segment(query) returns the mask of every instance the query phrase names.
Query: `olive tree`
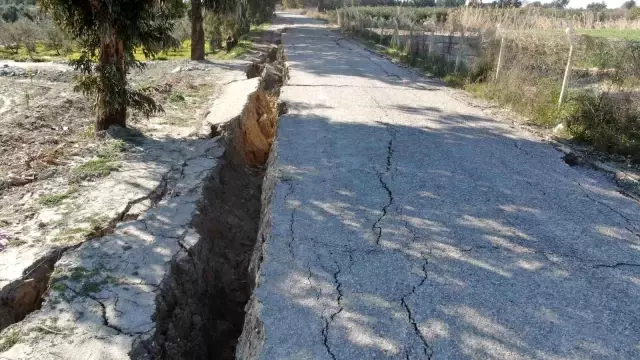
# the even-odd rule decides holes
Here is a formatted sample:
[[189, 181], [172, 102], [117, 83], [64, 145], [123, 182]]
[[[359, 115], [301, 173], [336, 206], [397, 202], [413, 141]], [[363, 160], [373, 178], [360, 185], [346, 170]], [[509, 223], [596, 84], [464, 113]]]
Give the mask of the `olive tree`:
[[126, 126], [127, 109], [132, 108], [140, 111], [147, 116], [163, 110], [149, 95], [150, 88], [138, 90], [131, 88], [127, 81], [127, 74], [133, 69], [140, 69], [145, 65], [134, 58], [134, 51], [139, 48], [143, 51], [146, 57], [151, 57], [174, 42], [170, 35], [173, 28], [173, 23], [180, 11], [175, 10], [183, 6], [181, 0], [40, 0], [41, 8], [52, 15], [55, 22], [79, 44], [81, 51], [80, 57], [70, 63], [79, 73], [74, 90], [82, 92], [93, 99], [96, 116], [96, 131], [105, 130], [112, 125]]
[[[277, 0], [191, 0], [192, 39], [191, 46], [191, 60], [203, 60], [205, 56], [205, 34], [203, 22], [203, 11], [209, 12], [210, 23], [217, 27], [222, 26], [233, 33], [229, 35], [236, 44], [240, 35], [249, 31], [251, 23], [261, 23], [267, 21], [274, 12]], [[214, 34], [219, 33], [214, 28], [208, 32]], [[226, 22], [221, 25], [221, 21]], [[227, 22], [232, 21], [232, 25]]]
[[232, 14], [235, 12], [239, 14], [241, 11], [241, 7], [245, 2], [247, 0], [191, 0], [191, 9], [190, 13], [192, 25], [191, 42], [191, 60], [204, 60], [205, 56], [205, 42], [204, 19], [203, 11], [206, 10], [215, 14], [224, 15]]

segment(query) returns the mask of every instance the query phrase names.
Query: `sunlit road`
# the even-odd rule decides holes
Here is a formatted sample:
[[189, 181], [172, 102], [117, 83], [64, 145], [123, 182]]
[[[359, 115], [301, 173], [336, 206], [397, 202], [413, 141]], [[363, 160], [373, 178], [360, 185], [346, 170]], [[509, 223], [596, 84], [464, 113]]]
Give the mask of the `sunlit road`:
[[488, 117], [480, 110], [455, 99], [456, 90], [449, 89], [380, 58], [310, 19], [280, 14], [290, 25], [283, 39], [290, 66], [290, 79], [281, 96], [290, 111], [280, 119], [274, 172], [277, 179], [271, 207], [271, 226], [265, 233], [264, 256], [253, 305], [260, 325], [250, 345], [242, 343], [237, 352], [242, 359], [640, 359], [640, 206], [619, 193], [608, 175], [565, 164], [557, 151], [534, 136]]

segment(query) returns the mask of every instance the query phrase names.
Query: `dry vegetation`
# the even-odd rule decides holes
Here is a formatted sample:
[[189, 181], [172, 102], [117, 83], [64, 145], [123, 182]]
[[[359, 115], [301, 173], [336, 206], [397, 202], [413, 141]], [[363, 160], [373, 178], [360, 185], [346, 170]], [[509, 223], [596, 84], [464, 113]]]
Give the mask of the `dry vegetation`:
[[[640, 40], [640, 19], [620, 13], [611, 14], [583, 11], [550, 11], [546, 9], [488, 9], [458, 8], [443, 13], [436, 9], [414, 11], [409, 8], [374, 7], [370, 8], [344, 8], [337, 11], [332, 19], [344, 29], [365, 38], [370, 46], [446, 80], [454, 86], [464, 87], [476, 95], [491, 99], [508, 106], [526, 116], [535, 124], [550, 128], [563, 123], [570, 137], [596, 145], [597, 149], [628, 156], [630, 161], [640, 161]], [[573, 58], [566, 100], [559, 106], [559, 100], [569, 52], [570, 42], [565, 31], [569, 27], [575, 28]], [[441, 35], [454, 40], [443, 50], [431, 41]], [[503, 44], [503, 56], [499, 73], [497, 67], [501, 44]]]
[[[84, 189], [93, 186], [92, 182], [113, 172], [122, 170], [120, 165], [134, 150], [135, 145], [112, 140], [104, 134], [95, 134], [93, 111], [89, 100], [72, 90], [72, 72], [46, 68], [30, 73], [19, 68], [0, 68], [0, 113], [0, 228], [10, 229], [41, 212], [43, 208], [53, 208], [82, 194]], [[177, 138], [189, 135], [199, 122], [207, 108], [221, 75], [210, 65], [179, 61], [151, 63], [143, 72], [134, 72], [129, 80], [136, 86], [155, 86], [162, 90], [153, 95], [155, 99], [164, 109], [165, 113], [148, 119], [135, 111], [129, 114], [128, 122], [146, 136]], [[19, 241], [20, 236], [13, 236], [11, 241]]]

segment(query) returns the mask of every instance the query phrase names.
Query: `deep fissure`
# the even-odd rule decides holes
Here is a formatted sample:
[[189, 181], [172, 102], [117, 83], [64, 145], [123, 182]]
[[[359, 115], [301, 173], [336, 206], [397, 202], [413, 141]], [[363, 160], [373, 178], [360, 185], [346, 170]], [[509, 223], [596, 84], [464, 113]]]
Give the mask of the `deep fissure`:
[[[252, 290], [247, 280], [250, 259], [257, 237], [261, 207], [261, 188], [265, 167], [252, 167], [235, 163], [229, 154], [225, 154], [217, 168], [209, 177], [203, 191], [203, 197], [197, 214], [192, 224], [200, 236], [200, 241], [192, 248], [183, 251], [172, 261], [170, 276], [162, 283], [159, 297], [156, 301], [156, 334], [141, 348], [154, 358], [173, 359], [234, 359], [236, 342], [241, 333], [245, 315], [244, 309]], [[139, 349], [135, 349], [132, 357], [142, 358]]]
[[[150, 338], [135, 345], [130, 356], [135, 359], [235, 359], [236, 348], [245, 322], [245, 308], [253, 291], [254, 283], [250, 269], [255, 248], [258, 242], [263, 201], [263, 188], [270, 148], [275, 136], [275, 130], [281, 106], [277, 103], [280, 88], [286, 79], [286, 68], [283, 50], [280, 45], [275, 56], [268, 56], [269, 63], [252, 63], [249, 79], [258, 72], [262, 73], [259, 89], [250, 95], [242, 113], [238, 117], [223, 125], [219, 129], [225, 151], [213, 172], [206, 178], [198, 208], [191, 225], [199, 236], [199, 241], [191, 247], [181, 245], [182, 249], [171, 262], [169, 272], [163, 281], [156, 299], [155, 334]], [[291, 228], [293, 234], [294, 212]], [[272, 47], [268, 54], [275, 53]]]

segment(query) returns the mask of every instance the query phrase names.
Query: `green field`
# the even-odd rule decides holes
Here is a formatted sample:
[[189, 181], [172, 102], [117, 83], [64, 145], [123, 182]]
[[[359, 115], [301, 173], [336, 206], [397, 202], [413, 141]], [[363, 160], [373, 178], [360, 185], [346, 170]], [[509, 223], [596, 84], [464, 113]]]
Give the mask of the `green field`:
[[[0, 47], [0, 60], [11, 60], [23, 62], [32, 61], [36, 62], [51, 61], [71, 60], [79, 58], [80, 54], [76, 48], [70, 53], [58, 52], [54, 50], [47, 49], [43, 43], [37, 43], [35, 52], [29, 54], [23, 46], [16, 53], [5, 48]], [[237, 59], [251, 50], [253, 44], [250, 38], [265, 31], [269, 25], [268, 23], [252, 26], [249, 34], [242, 36], [237, 46], [228, 52], [223, 49], [210, 50], [208, 41], [205, 45], [205, 50], [207, 59], [216, 60], [230, 60]], [[190, 59], [190, 51], [191, 41], [187, 40], [182, 42], [181, 48], [172, 49], [159, 53], [155, 58], [149, 59], [145, 57], [141, 48], [134, 53], [136, 60], [140, 61], [157, 60], [155, 61], [177, 60]]]
[[579, 34], [592, 36], [596, 37], [615, 38], [619, 39], [636, 41], [640, 41], [640, 29], [579, 29], [575, 31]]

